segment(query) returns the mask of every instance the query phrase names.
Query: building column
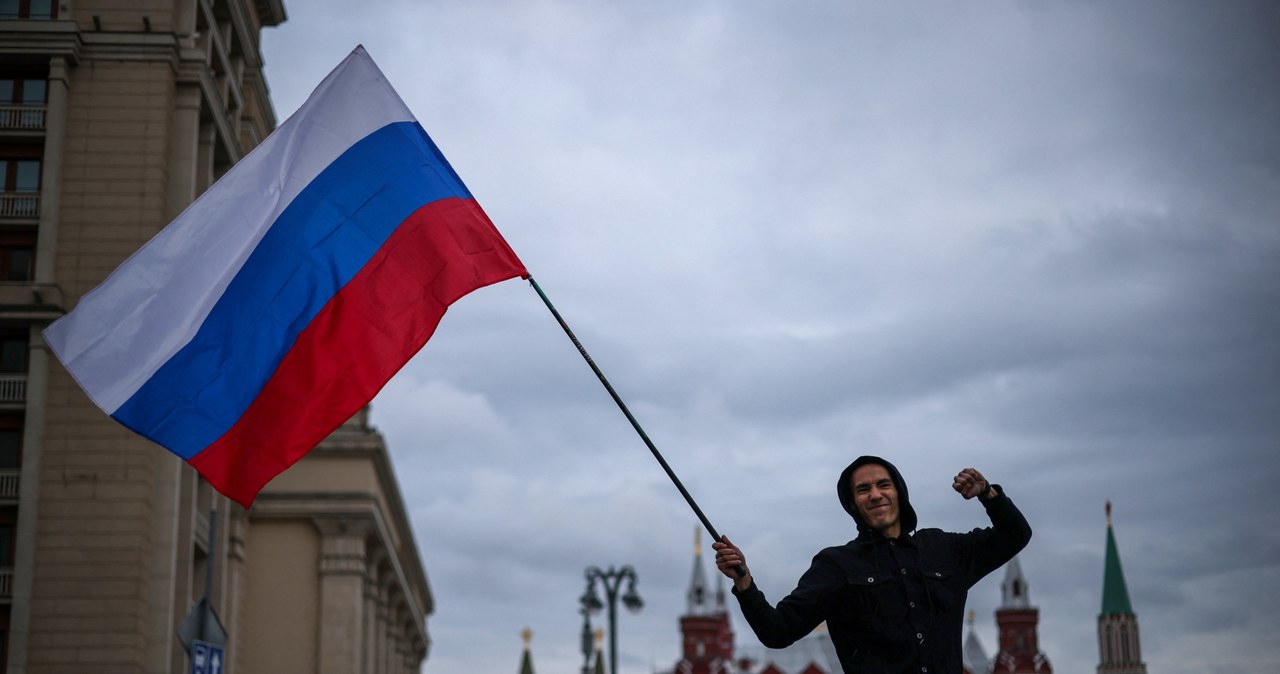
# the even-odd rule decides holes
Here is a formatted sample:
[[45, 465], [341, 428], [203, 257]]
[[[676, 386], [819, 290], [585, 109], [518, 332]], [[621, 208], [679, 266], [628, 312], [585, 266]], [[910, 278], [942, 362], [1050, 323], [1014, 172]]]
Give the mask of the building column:
[[171, 220], [183, 211], [199, 193], [197, 189], [197, 162], [199, 158], [198, 143], [200, 127], [201, 93], [198, 85], [179, 81], [176, 85], [175, 102], [170, 133], [166, 198], [165, 220]]
[[399, 657], [399, 644], [400, 638], [399, 629], [401, 609], [398, 603], [389, 594], [388, 599], [389, 610], [387, 614], [387, 622], [384, 642], [385, 670], [386, 674], [400, 674]]
[[315, 521], [321, 535], [318, 654], [319, 674], [350, 674], [361, 671], [363, 660], [362, 646], [364, 607], [364, 586], [367, 567], [366, 554], [366, 540], [371, 530], [369, 521], [341, 518], [322, 518]]
[[242, 633], [245, 577], [246, 573], [248, 522], [247, 510], [228, 507], [227, 524], [226, 572], [227, 586], [224, 595], [224, 603], [227, 626], [229, 632], [226, 653], [227, 670], [241, 672], [243, 665], [239, 660], [243, 649], [239, 649]]
[[385, 554], [379, 546], [368, 557], [367, 568], [364, 580], [364, 630], [362, 648], [364, 674], [375, 674], [377, 670], [379, 606], [379, 576], [381, 572], [381, 562]]
[[410, 670], [409, 661], [410, 663], [410, 649], [407, 643], [401, 639], [398, 651], [398, 671], [402, 674], [409, 674]]
[[397, 620], [392, 624], [392, 633], [393, 637], [391, 655], [391, 670], [392, 674], [405, 674], [404, 661], [404, 652], [405, 648], [404, 644], [401, 612], [397, 611], [396, 616]]
[[50, 61], [47, 83], [47, 99], [45, 117], [45, 142], [42, 154], [40, 208], [38, 223], [34, 279], [37, 286], [56, 284], [55, 269], [60, 210], [61, 178], [66, 131], [67, 103], [69, 85], [67, 64], [65, 57], [52, 57]]
[[17, 515], [13, 555], [14, 559], [8, 642], [8, 673], [13, 674], [26, 674], [33, 586], [37, 519], [45, 411], [48, 383], [49, 351], [40, 332], [43, 326], [33, 325], [30, 330], [29, 345], [27, 393], [22, 445], [23, 455], [19, 478], [19, 504]]
[[402, 611], [396, 627], [397, 643], [397, 671], [401, 674], [410, 674], [408, 665], [411, 648], [411, 644], [407, 624], [410, 619], [407, 611]]
[[389, 581], [385, 577], [379, 579], [377, 627], [377, 638], [374, 644], [376, 655], [376, 673], [381, 674], [387, 674], [390, 659], [388, 655], [388, 645], [391, 639], [390, 629], [392, 610], [390, 599]]
[[[44, 325], [32, 324], [30, 332], [25, 416], [22, 443], [22, 463], [19, 479], [19, 506], [15, 524], [14, 561], [8, 642], [7, 671], [12, 674], [26, 674], [34, 568], [36, 528], [49, 370], [49, 353], [41, 334]], [[63, 56], [50, 58], [45, 117], [45, 145], [42, 156], [41, 197], [33, 280], [39, 293], [42, 286], [54, 286], [60, 203], [62, 158], [66, 132], [66, 113], [69, 84], [68, 64]]]
[[197, 160], [195, 182], [198, 194], [203, 194], [219, 177], [214, 175], [214, 158], [216, 135], [216, 128], [212, 121], [208, 121], [201, 124], [199, 131], [197, 150]]

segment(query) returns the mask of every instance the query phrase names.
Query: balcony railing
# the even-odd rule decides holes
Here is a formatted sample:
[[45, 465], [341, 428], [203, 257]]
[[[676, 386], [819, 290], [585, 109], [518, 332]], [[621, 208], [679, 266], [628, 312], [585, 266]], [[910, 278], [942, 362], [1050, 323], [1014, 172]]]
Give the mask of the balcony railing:
[[40, 192], [8, 192], [0, 193], [0, 218], [38, 218], [40, 211]]
[[19, 483], [20, 469], [4, 469], [0, 471], [0, 499], [15, 499], [19, 497]]
[[0, 130], [44, 130], [46, 106], [12, 105], [0, 105]]
[[22, 403], [26, 401], [27, 374], [23, 373], [16, 374], [0, 374], [0, 403]]

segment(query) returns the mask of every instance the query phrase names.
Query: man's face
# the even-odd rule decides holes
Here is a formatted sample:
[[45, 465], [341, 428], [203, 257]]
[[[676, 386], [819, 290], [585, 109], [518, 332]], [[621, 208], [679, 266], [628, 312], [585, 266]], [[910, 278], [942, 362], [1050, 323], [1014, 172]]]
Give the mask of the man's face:
[[863, 521], [886, 537], [895, 538], [900, 534], [899, 503], [897, 491], [887, 469], [879, 464], [866, 464], [856, 469], [851, 477], [853, 496], [856, 509]]

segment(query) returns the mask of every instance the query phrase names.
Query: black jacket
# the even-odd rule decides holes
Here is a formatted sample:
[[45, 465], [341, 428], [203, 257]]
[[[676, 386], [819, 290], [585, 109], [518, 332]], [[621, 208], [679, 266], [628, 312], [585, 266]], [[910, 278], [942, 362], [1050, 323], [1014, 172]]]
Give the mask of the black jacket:
[[[961, 534], [931, 528], [914, 532], [917, 517], [909, 502], [906, 486], [895, 467], [878, 457], [861, 457], [843, 472], [837, 489], [842, 503], [858, 524], [860, 534], [854, 541], [820, 551], [791, 594], [773, 607], [754, 584], [737, 595], [743, 614], [762, 644], [772, 648], [784, 648], [810, 632], [824, 620], [846, 674], [912, 673], [917, 674], [959, 674], [962, 670], [961, 635], [967, 589], [1021, 551], [1032, 536], [1029, 524], [997, 484], [998, 495], [983, 503], [993, 526]], [[897, 539], [887, 539], [862, 522], [853, 506], [849, 481], [853, 470], [867, 462], [885, 465], [897, 488], [903, 535]]]

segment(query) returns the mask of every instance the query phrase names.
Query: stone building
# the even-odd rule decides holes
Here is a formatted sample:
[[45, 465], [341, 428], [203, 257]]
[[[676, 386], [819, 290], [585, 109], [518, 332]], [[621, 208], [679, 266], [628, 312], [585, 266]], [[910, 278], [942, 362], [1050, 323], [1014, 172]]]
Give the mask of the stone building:
[[205, 571], [213, 561], [212, 601], [230, 636], [225, 652], [232, 672], [416, 672], [427, 651], [426, 617], [434, 606], [384, 443], [361, 413], [267, 489], [249, 511], [224, 499], [178, 458], [115, 423], [91, 403], [43, 344], [41, 332], [263, 139], [276, 125], [259, 50], [260, 31], [285, 21], [283, 0], [0, 0], [0, 673], [115, 672], [186, 672], [188, 659], [174, 631], [204, 590]]

